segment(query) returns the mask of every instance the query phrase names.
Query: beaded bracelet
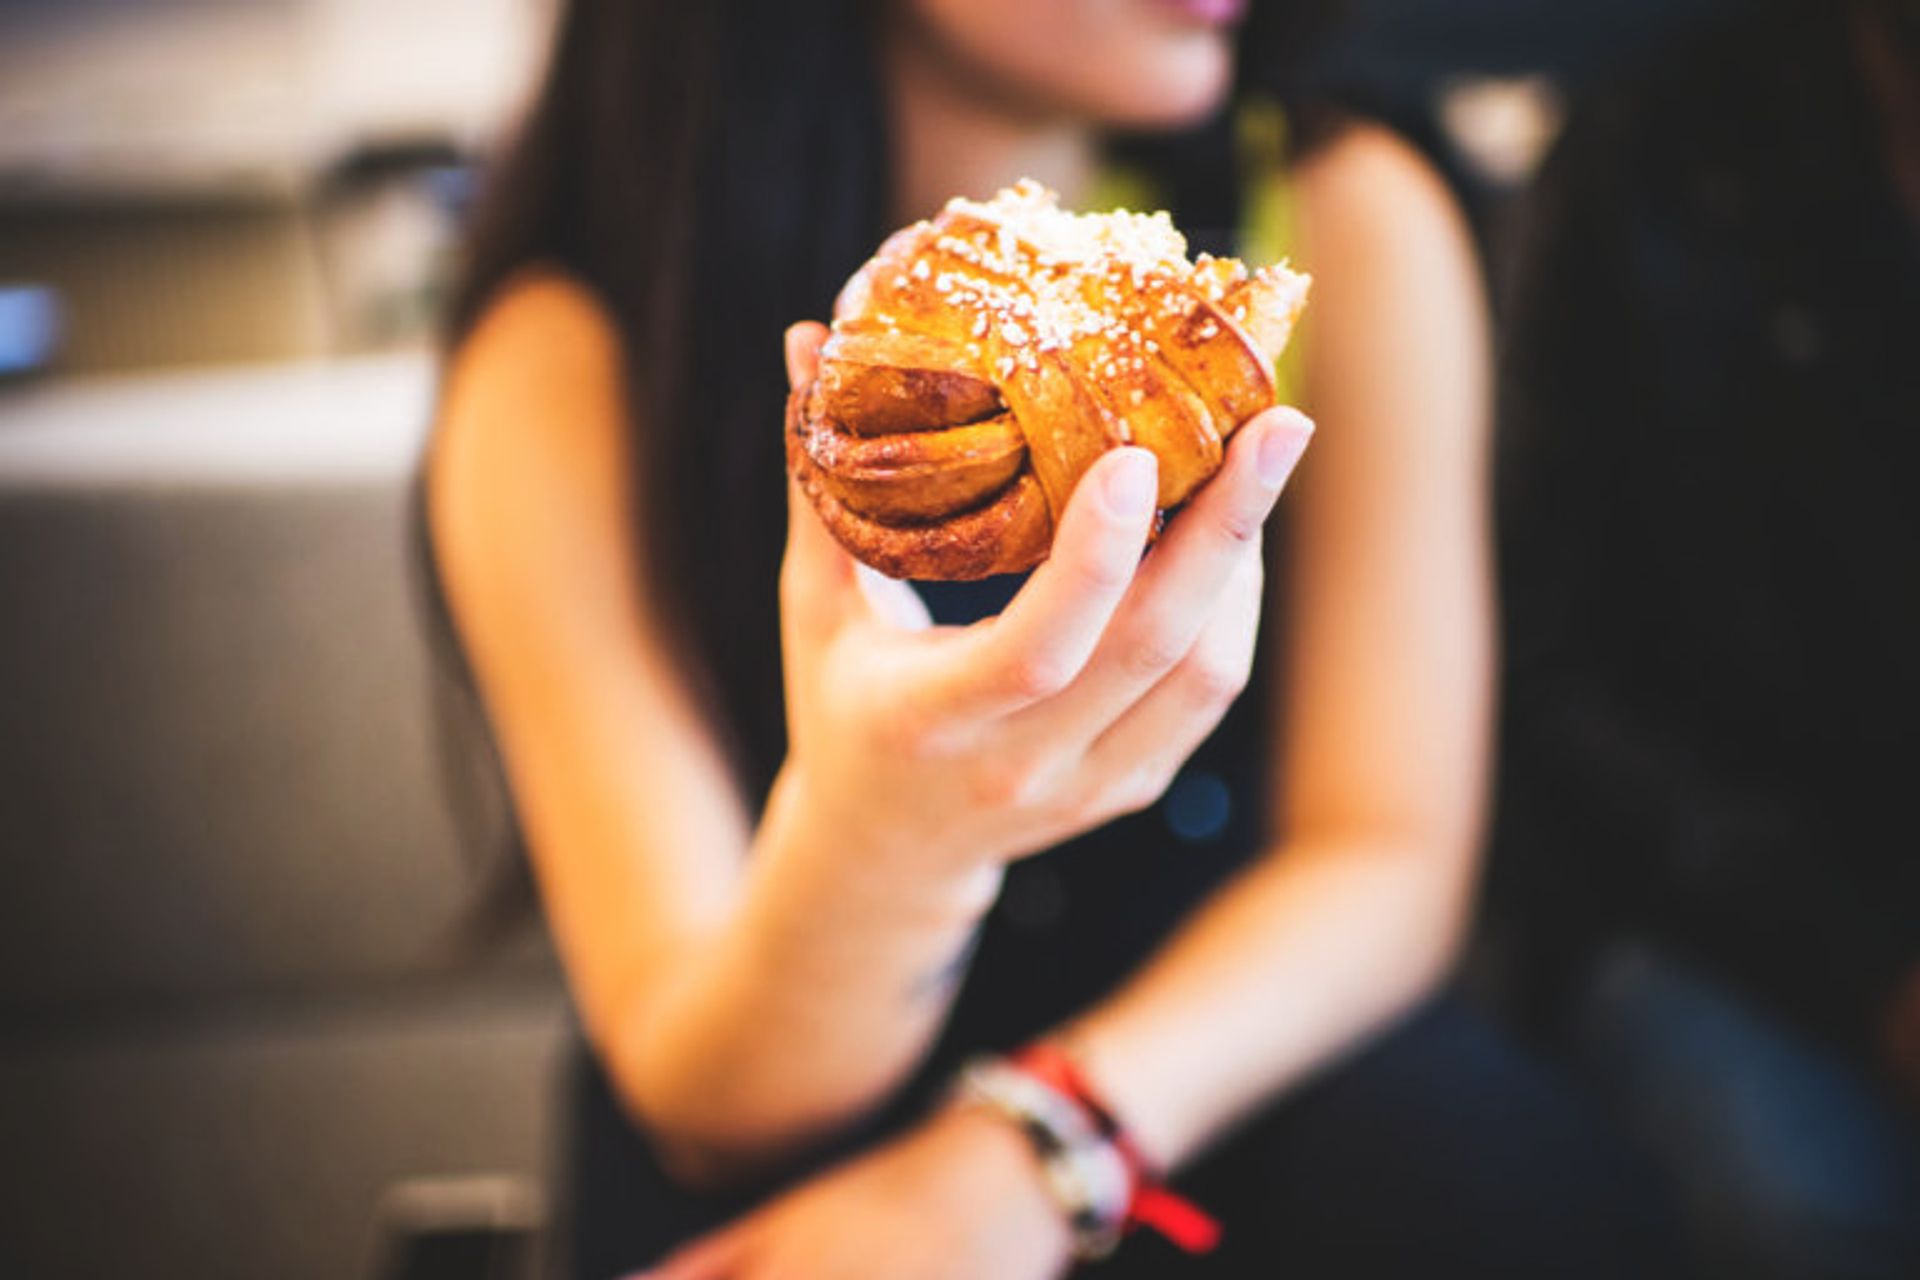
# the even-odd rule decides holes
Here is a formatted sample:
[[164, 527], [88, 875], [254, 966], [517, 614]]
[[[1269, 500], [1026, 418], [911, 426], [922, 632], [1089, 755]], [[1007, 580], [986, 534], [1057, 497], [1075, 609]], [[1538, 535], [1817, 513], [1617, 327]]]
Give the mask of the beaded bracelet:
[[986, 1107], [1011, 1122], [1027, 1137], [1039, 1158], [1046, 1188], [1072, 1228], [1076, 1256], [1084, 1261], [1106, 1257], [1118, 1245], [1132, 1193], [1132, 1175], [1118, 1149], [1099, 1133], [1093, 1120], [1073, 1100], [1003, 1059], [981, 1058], [966, 1065], [959, 1078], [956, 1093], [961, 1100]]
[[1207, 1253], [1219, 1243], [1220, 1227], [1203, 1211], [1167, 1188], [1120, 1123], [1063, 1050], [1041, 1041], [1008, 1059], [975, 1059], [962, 1071], [956, 1091], [961, 1099], [988, 1107], [1019, 1127], [1039, 1155], [1046, 1187], [1073, 1229], [1076, 1255], [1085, 1261], [1109, 1255], [1127, 1230], [1146, 1225], [1186, 1252]]

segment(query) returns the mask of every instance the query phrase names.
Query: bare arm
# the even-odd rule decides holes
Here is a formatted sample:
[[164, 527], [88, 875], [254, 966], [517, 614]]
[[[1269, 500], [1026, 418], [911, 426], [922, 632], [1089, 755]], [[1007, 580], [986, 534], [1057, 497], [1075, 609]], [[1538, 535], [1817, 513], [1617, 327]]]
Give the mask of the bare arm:
[[[1157, 1159], [1175, 1165], [1255, 1106], [1366, 1035], [1428, 990], [1453, 957], [1471, 885], [1482, 805], [1492, 659], [1484, 484], [1486, 327], [1468, 240], [1444, 187], [1406, 147], [1377, 132], [1355, 132], [1329, 148], [1301, 176], [1317, 298], [1308, 340], [1310, 382], [1326, 427], [1294, 513], [1279, 720], [1285, 743], [1275, 796], [1282, 820], [1276, 845], [1198, 911], [1133, 981], [1064, 1030], [1091, 1076]], [[943, 1110], [901, 1139], [832, 1171], [675, 1255], [658, 1271], [663, 1280], [717, 1280], [784, 1275], [1059, 1276], [1070, 1265], [1064, 1227], [1016, 1129], [962, 1106]], [[1109, 742], [1173, 735], [1168, 708], [1218, 697], [1242, 678], [1252, 639], [1228, 608], [1214, 612], [1178, 665], [1104, 733]], [[1258, 541], [1246, 545], [1228, 597], [1260, 579]], [[1211, 516], [1189, 510], [1169, 534], [1183, 537]]]
[[[882, 863], [854, 880], [839, 874], [830, 835], [813, 828], [778, 797], [757, 833], [705, 721], [690, 700], [656, 614], [631, 511], [629, 450], [616, 340], [591, 297], [551, 277], [519, 284], [486, 318], [451, 371], [445, 417], [429, 472], [433, 537], [453, 608], [501, 746], [548, 915], [589, 1033], [628, 1102], [665, 1136], [687, 1146], [777, 1148], [839, 1118], [911, 1061], [945, 1008], [937, 987], [915, 979], [943, 967], [960, 949], [993, 887], [967, 868], [890, 876]], [[775, 1092], [749, 1069], [754, 1061], [778, 1062], [788, 1081]], [[879, 1065], [877, 1080], [834, 1057], [840, 1045]]]
[[[590, 1036], [626, 1102], [692, 1174], [711, 1175], [766, 1159], [845, 1124], [884, 1099], [916, 1064], [946, 1011], [955, 969], [1008, 861], [1153, 800], [1184, 756], [1167, 745], [1202, 738], [1225, 703], [1172, 707], [1161, 717], [1173, 733], [1114, 746], [1102, 732], [1184, 657], [1190, 640], [1222, 591], [1304, 444], [1307, 424], [1278, 411], [1240, 431], [1227, 467], [1188, 521], [1137, 570], [1154, 502], [1153, 456], [1116, 449], [1087, 472], [1062, 520], [1051, 557], [1000, 617], [966, 629], [926, 627], [904, 585], [863, 581], [803, 500], [793, 504], [780, 594], [790, 747], [770, 802], [756, 824], [732, 785], [709, 726], [688, 699], [634, 533], [627, 429], [615, 335], [591, 297], [550, 277], [524, 281], [499, 300], [456, 360], [428, 480], [434, 545], [519, 808], [547, 911]], [[803, 378], [823, 330], [801, 326], [790, 336], [789, 358]]]
[[1092, 1071], [1155, 1154], [1178, 1161], [1251, 1107], [1366, 1034], [1427, 991], [1453, 960], [1471, 892], [1483, 805], [1493, 658], [1485, 481], [1487, 326], [1470, 241], [1445, 188], [1408, 148], [1380, 132], [1355, 130], [1301, 172], [1307, 265], [1317, 276], [1307, 372], [1321, 437], [1294, 499], [1281, 642], [1286, 658], [1278, 708], [1284, 773], [1276, 779], [1279, 843], [1197, 915], [1139, 977], [1071, 1030]]

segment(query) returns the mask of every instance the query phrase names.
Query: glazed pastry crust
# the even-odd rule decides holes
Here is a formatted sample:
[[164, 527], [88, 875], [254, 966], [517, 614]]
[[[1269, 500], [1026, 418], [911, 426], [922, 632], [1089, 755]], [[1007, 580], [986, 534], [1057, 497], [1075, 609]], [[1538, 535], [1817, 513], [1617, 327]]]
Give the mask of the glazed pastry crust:
[[984, 204], [955, 199], [939, 216], [895, 233], [842, 290], [814, 382], [795, 390], [788, 403], [786, 438], [788, 467], [835, 537], [855, 556], [892, 577], [964, 580], [1029, 569], [1047, 556], [1055, 521], [1081, 476], [1108, 449], [1131, 443], [1152, 449], [1160, 461], [1159, 506], [1174, 509], [1220, 467], [1225, 441], [1246, 419], [1275, 403], [1274, 366], [1305, 303], [1309, 280], [1278, 265], [1253, 272], [1231, 259], [1186, 260], [1184, 241], [1164, 214], [1068, 215], [1046, 189], [1025, 182]]

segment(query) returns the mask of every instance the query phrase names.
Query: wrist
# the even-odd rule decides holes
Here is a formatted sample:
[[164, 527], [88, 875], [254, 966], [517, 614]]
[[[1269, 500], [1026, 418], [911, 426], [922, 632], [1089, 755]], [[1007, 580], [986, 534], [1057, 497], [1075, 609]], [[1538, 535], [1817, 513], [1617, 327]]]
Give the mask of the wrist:
[[937, 1144], [942, 1161], [969, 1185], [969, 1194], [990, 1205], [998, 1218], [1020, 1224], [1028, 1233], [1045, 1238], [1053, 1255], [1063, 1261], [1073, 1256], [1073, 1236], [1067, 1221], [1059, 1212], [1042, 1163], [1033, 1146], [1020, 1129], [989, 1109], [957, 1101], [938, 1108], [922, 1124], [916, 1138]]
[[936, 856], [907, 838], [891, 838], [870, 828], [861, 815], [846, 814], [825, 800], [803, 766], [789, 758], [774, 783], [755, 849], [773, 854], [770, 859], [799, 864], [824, 874], [844, 893], [864, 896], [914, 917], [972, 928], [995, 903], [1005, 877], [1004, 863], [996, 859]]
[[1062, 1047], [1040, 1040], [1006, 1058], [978, 1058], [962, 1070], [955, 1097], [997, 1116], [1027, 1140], [1041, 1169], [1045, 1187], [1072, 1236], [1075, 1256], [1092, 1261], [1111, 1253], [1127, 1230], [1149, 1227], [1185, 1252], [1206, 1254], [1218, 1244], [1220, 1226], [1200, 1208], [1170, 1190], [1123, 1125]]
[[1182, 1092], [1164, 1088], [1164, 1082], [1178, 1078], [1173, 1063], [1175, 1048], [1143, 1024], [1112, 1016], [1104, 1006], [1058, 1030], [1052, 1038], [1067, 1050], [1087, 1081], [1126, 1123], [1133, 1141], [1156, 1168], [1172, 1169], [1192, 1150], [1195, 1128]]

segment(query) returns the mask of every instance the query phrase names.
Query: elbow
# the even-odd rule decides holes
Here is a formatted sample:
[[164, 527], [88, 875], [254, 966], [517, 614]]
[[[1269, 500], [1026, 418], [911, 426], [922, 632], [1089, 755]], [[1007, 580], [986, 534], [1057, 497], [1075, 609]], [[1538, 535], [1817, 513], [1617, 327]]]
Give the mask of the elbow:
[[1372, 923], [1364, 951], [1373, 967], [1375, 1001], [1391, 1008], [1408, 1008], [1431, 996], [1457, 974], [1469, 947], [1477, 883], [1478, 841], [1430, 822], [1341, 832], [1339, 837], [1304, 843], [1286, 851], [1280, 861], [1305, 853], [1345, 867]]
[[[719, 1189], [754, 1180], [824, 1145], [866, 1117], [884, 1101], [894, 1081], [877, 1081], [856, 1073], [824, 1072], [804, 1054], [773, 1051], [762, 1027], [749, 1036], [749, 1020], [709, 999], [707, 986], [685, 981], [634, 981], [601, 987], [599, 1001], [580, 1001], [588, 1037], [617, 1105], [669, 1174], [691, 1189]], [[692, 972], [693, 964], [657, 966], [655, 970]]]
[[731, 1037], [714, 1034], [714, 1019], [702, 1015], [697, 989], [685, 983], [659, 980], [659, 973], [692, 973], [694, 965], [681, 959], [627, 975], [625, 980], [581, 992], [580, 1007], [591, 1050], [623, 1119], [640, 1136], [662, 1169], [681, 1185], [706, 1192], [744, 1183], [780, 1164], [821, 1136], [792, 1099], [773, 1086], [786, 1077], [754, 1067]]
[[1383, 951], [1376, 950], [1368, 997], [1361, 1006], [1368, 1021], [1390, 1022], [1418, 1008], [1445, 990], [1460, 970], [1467, 949], [1468, 927], [1463, 913], [1434, 911], [1423, 903], [1401, 917], [1400, 927]]
[[775, 1166], [802, 1144], [740, 1123], [740, 1117], [720, 1117], [700, 1101], [632, 1078], [610, 1067], [614, 1094], [628, 1123], [643, 1134], [658, 1163], [677, 1183], [697, 1191], [717, 1191], [736, 1186]]
[[615, 1097], [629, 1123], [645, 1136], [662, 1168], [680, 1184], [699, 1191], [722, 1190], [749, 1182], [793, 1160], [844, 1130], [849, 1121], [845, 1113], [806, 1106], [798, 1099], [769, 1094], [764, 1085], [752, 1089], [734, 1086], [723, 1071], [676, 1060], [668, 1054], [630, 1051], [602, 1055]]
[[645, 1130], [660, 1168], [676, 1183], [698, 1193], [724, 1192], [745, 1184], [779, 1162], [775, 1156], [763, 1150], [732, 1145], [727, 1140], [695, 1132], [666, 1129], [633, 1116], [633, 1122]]
[[1466, 957], [1472, 934], [1477, 858], [1471, 851], [1462, 850], [1427, 860], [1441, 874], [1414, 888], [1424, 903], [1426, 908], [1415, 912], [1421, 924], [1413, 931], [1418, 941], [1412, 957], [1409, 1003], [1416, 1003], [1432, 995], [1457, 975]]
[[1415, 966], [1412, 978], [1412, 998], [1415, 1003], [1432, 995], [1458, 973], [1466, 953], [1469, 934], [1469, 916], [1465, 909], [1445, 913]]

